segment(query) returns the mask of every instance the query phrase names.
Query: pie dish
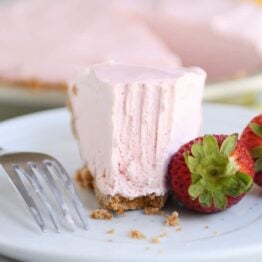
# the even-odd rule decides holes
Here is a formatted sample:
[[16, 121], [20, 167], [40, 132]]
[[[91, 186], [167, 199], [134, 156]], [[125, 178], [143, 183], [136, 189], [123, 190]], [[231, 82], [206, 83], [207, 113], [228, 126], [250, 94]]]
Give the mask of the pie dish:
[[1, 44], [0, 53], [0, 85], [5, 86], [12, 86], [29, 88], [33, 90], [58, 90], [65, 91], [69, 81], [78, 70], [89, 65], [106, 61], [111, 61], [168, 68], [172, 69], [180, 64], [180, 60], [170, 51], [158, 36], [154, 34], [144, 25], [137, 21], [128, 19], [100, 1], [67, 0], [45, 1], [39, 0], [35, 1], [16, 1], [9, 3], [0, 3], [0, 40]]
[[25, 87], [35, 90], [55, 90], [64, 92], [68, 84], [68, 80], [81, 68], [94, 64], [112, 60], [116, 62], [158, 67], [171, 70], [181, 64], [185, 66], [201, 66], [208, 74], [208, 81], [226, 80], [233, 77], [242, 78], [262, 67], [262, 42], [261, 38], [262, 18], [261, 6], [255, 1], [216, 0], [211, 2], [207, 0], [194, 1], [190, 0], [169, 1], [145, 1], [115, 0], [111, 2], [83, 0], [72, 1], [66, 0], [44, 1], [18, 1], [0, 3], [0, 39], [1, 43], [0, 54], [0, 80], [1, 86]]
[[262, 5], [259, 5], [259, 1], [245, 0], [247, 1], [225, 0], [214, 0], [216, 1], [202, 0], [197, 1], [191, 0], [184, 0], [174, 1], [170, 0], [156, 1], [149, 1], [118, 0], [116, 5], [119, 9], [134, 18], [139, 19], [149, 26], [166, 44], [181, 59], [183, 66], [198, 66], [204, 69], [207, 73], [209, 82], [225, 80], [232, 78], [241, 78], [262, 68], [262, 39], [261, 35], [262, 21]]

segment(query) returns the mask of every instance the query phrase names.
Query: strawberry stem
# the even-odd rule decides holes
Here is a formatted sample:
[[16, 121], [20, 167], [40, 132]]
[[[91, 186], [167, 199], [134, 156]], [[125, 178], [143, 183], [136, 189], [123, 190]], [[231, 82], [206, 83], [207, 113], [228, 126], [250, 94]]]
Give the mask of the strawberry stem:
[[184, 154], [185, 161], [191, 173], [191, 184], [188, 189], [188, 192], [192, 199], [198, 199], [200, 204], [203, 206], [208, 207], [214, 206], [219, 209], [224, 209], [227, 205], [227, 196], [237, 197], [250, 189], [252, 185], [253, 181], [252, 177], [247, 174], [240, 172], [232, 154], [237, 146], [238, 139], [238, 135], [235, 134], [227, 137], [219, 148], [217, 139], [211, 135], [204, 136], [203, 141], [192, 146], [191, 151]]

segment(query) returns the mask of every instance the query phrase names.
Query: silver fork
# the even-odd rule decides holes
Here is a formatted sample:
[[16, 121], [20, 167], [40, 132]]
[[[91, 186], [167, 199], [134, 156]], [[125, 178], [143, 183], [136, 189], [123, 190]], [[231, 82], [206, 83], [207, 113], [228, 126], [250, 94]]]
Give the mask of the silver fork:
[[[48, 214], [56, 232], [60, 232], [60, 227], [57, 214], [52, 206], [48, 195], [43, 184], [39, 179], [40, 175], [49, 187], [57, 204], [60, 207], [62, 214], [71, 230], [74, 230], [75, 224], [72, 214], [67, 203], [66, 202], [58, 185], [58, 181], [62, 184], [66, 191], [79, 218], [84, 229], [88, 230], [88, 221], [82, 204], [75, 189], [71, 179], [62, 165], [53, 157], [45, 154], [32, 152], [7, 152], [0, 148], [0, 164], [3, 168], [8, 176], [8, 177], [24, 201], [35, 221], [43, 232], [47, 232], [47, 227], [39, 208], [34, 200], [32, 195], [23, 182], [22, 177], [29, 182], [34, 192], [38, 197], [43, 206], [46, 210]], [[56, 175], [58, 179], [54, 179], [54, 175]]]

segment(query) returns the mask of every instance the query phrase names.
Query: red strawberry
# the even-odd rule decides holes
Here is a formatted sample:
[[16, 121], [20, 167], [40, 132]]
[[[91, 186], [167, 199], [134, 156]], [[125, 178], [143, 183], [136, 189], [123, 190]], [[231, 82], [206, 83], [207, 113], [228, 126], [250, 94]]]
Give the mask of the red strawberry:
[[245, 143], [251, 154], [256, 164], [255, 163], [256, 170], [254, 182], [259, 185], [262, 186], [262, 114], [261, 114], [252, 119], [249, 124], [244, 130], [240, 140], [244, 143]]
[[247, 191], [251, 189], [253, 182], [254, 170], [254, 162], [248, 150], [244, 144], [238, 141], [238, 135], [233, 135], [229, 136], [223, 135], [209, 135], [198, 138], [182, 146], [176, 154], [171, 159], [168, 169], [168, 181], [170, 182], [171, 188], [176, 198], [189, 209], [204, 213], [212, 213], [226, 209], [240, 201]]

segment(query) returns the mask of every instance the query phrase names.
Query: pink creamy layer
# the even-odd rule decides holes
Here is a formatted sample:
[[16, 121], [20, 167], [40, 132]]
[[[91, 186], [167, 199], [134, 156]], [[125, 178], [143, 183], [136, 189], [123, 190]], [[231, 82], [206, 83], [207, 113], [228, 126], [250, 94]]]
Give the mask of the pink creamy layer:
[[250, 1], [222, 0], [175, 0], [148, 1], [132, 0], [116, 0], [116, 6], [122, 6], [121, 13], [124, 9], [129, 13], [134, 14], [145, 22], [156, 33], [160, 36], [174, 53], [178, 54], [182, 61], [183, 65], [188, 66], [196, 65], [204, 68], [207, 72], [210, 80], [221, 79], [234, 76], [243, 71], [251, 72], [262, 68], [262, 7]]
[[45, 81], [66, 81], [72, 77], [76, 71], [88, 65], [112, 60], [126, 63], [171, 68], [177, 67], [181, 63], [162, 42], [159, 38], [150, 32], [146, 27], [134, 21], [130, 21], [113, 12], [107, 1], [73, 0], [31, 0], [29, 1], [16, 1], [9, 3], [1, 3], [0, 8], [0, 78], [21, 79], [36, 78]]
[[198, 135], [202, 120], [202, 109], [201, 104], [206, 74], [201, 70], [196, 68], [176, 70], [174, 74], [150, 68], [125, 66], [125, 65], [97, 65], [78, 77], [76, 81], [77, 93], [72, 88], [69, 92], [75, 119], [75, 126], [77, 131], [81, 153], [83, 159], [94, 176], [99, 190], [108, 196], [118, 194], [131, 198], [154, 193], [161, 195], [166, 194], [165, 176], [168, 161], [170, 157], [182, 144]]

